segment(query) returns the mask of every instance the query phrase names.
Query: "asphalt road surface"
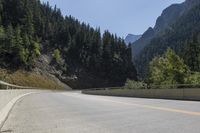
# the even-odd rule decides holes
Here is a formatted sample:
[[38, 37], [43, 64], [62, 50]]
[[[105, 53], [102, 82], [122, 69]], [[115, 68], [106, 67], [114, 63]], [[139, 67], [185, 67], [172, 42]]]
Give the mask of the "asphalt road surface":
[[200, 102], [167, 100], [151, 99], [129, 98], [116, 97], [98, 96], [85, 95], [78, 92], [68, 92], [64, 93], [45, 93], [29, 95], [17, 102], [1, 130], [2, 133], [73, 133], [200, 133]]

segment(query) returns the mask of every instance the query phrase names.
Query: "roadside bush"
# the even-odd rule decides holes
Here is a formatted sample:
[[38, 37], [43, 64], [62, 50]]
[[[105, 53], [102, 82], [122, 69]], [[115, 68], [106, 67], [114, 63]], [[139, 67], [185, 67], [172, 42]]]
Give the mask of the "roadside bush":
[[128, 79], [125, 84], [124, 89], [146, 89], [147, 88], [147, 84], [146, 84], [142, 82], [131, 80]]
[[164, 87], [166, 87], [165, 85], [169, 85], [184, 84], [185, 82], [185, 78], [187, 78], [189, 76], [190, 72], [189, 68], [186, 64], [185, 66], [183, 59], [180, 58], [173, 50], [169, 48], [161, 57], [156, 57], [150, 62], [149, 71], [149, 82], [155, 85], [164, 85]]
[[193, 72], [190, 76], [185, 79], [185, 82], [188, 84], [200, 84], [200, 73], [198, 72]]

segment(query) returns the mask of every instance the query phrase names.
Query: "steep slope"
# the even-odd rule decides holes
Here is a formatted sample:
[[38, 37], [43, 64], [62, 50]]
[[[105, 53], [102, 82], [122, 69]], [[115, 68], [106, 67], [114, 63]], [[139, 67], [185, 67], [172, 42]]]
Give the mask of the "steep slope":
[[132, 62], [131, 61], [131, 50], [125, 43], [123, 39], [114, 35], [107, 31], [101, 37], [100, 29], [96, 28], [96, 29], [87, 24], [79, 22], [79, 21], [71, 16], [63, 16], [60, 10], [56, 6], [53, 8], [47, 3], [41, 4], [40, 0], [0, 0], [0, 67], [14, 70], [23, 69], [27, 71], [32, 71], [37, 68], [41, 71], [55, 75], [57, 78], [70, 84], [74, 84], [81, 87], [78, 89], [105, 86], [116, 86], [123, 85], [127, 78], [136, 79], [136, 72]]
[[125, 39], [125, 42], [128, 46], [128, 44], [133, 43], [138, 40], [141, 36], [142, 35], [138, 35], [128, 34]]
[[141, 37], [140, 39], [135, 42], [131, 45], [132, 53], [132, 58], [134, 61], [134, 59], [140, 52], [150, 41], [154, 36], [155, 32], [153, 28], [150, 27]]
[[41, 72], [41, 73], [37, 71], [27, 71], [21, 70], [13, 71], [5, 69], [1, 69], [0, 67], [0, 80], [3, 80], [9, 83], [18, 85], [22, 86], [26, 86], [37, 87], [41, 89], [45, 89], [60, 90], [71, 90], [71, 88], [65, 84], [61, 82], [52, 75], [47, 75]]
[[190, 5], [190, 8], [184, 8], [188, 10], [182, 15], [182, 16], [178, 18], [174, 24], [170, 25], [170, 28], [165, 29], [162, 33], [154, 37], [148, 44], [141, 52], [137, 57], [135, 61], [137, 66], [138, 71], [141, 76], [144, 76], [147, 71], [149, 62], [156, 56], [163, 54], [165, 50], [169, 47], [176, 51], [177, 54], [183, 58], [185, 62], [191, 69], [192, 70], [196, 71], [200, 71], [200, 64], [199, 60], [200, 54], [200, 22], [199, 24], [200, 18], [200, 2], [197, 0], [189, 1], [189, 0], [184, 3], [185, 4]]
[[154, 27], [155, 28], [151, 28], [151, 26], [142, 36], [139, 40], [134, 43], [133, 42], [132, 49], [132, 54], [133, 58], [137, 56], [145, 46], [146, 46], [150, 43], [153, 38], [159, 36], [165, 30], [171, 27], [169, 26], [171, 25], [177, 21], [183, 14], [188, 12], [192, 7], [198, 3], [199, 3], [199, 0], [186, 0], [184, 3], [180, 4], [174, 4], [167, 8], [162, 12], [161, 16], [159, 16]]

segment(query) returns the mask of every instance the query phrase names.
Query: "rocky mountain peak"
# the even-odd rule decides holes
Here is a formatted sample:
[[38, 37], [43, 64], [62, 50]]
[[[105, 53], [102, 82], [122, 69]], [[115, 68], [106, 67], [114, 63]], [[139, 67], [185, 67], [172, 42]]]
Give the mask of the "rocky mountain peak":
[[128, 34], [125, 39], [126, 44], [128, 45], [129, 43], [133, 43], [138, 40], [141, 36], [141, 35]]

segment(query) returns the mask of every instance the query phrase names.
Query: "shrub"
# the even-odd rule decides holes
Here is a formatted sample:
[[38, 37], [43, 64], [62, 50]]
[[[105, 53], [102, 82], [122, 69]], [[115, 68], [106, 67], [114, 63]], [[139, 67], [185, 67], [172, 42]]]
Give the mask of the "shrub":
[[200, 73], [198, 72], [193, 72], [192, 74], [185, 79], [185, 82], [188, 84], [200, 84]]
[[177, 55], [176, 54], [172, 49], [168, 49], [161, 57], [156, 57], [150, 62], [150, 66], [149, 81], [154, 84], [159, 85], [167, 85], [180, 84], [184, 84], [184, 81], [187, 76], [188, 78], [188, 76], [190, 72], [189, 67], [185, 65], [183, 59], [182, 59]]
[[128, 79], [125, 84], [124, 88], [127, 89], [146, 89], [147, 88], [147, 84], [146, 84], [142, 82], [131, 80]]
[[59, 49], [55, 49], [53, 52], [53, 57], [56, 61], [57, 63], [61, 58], [61, 57]]

